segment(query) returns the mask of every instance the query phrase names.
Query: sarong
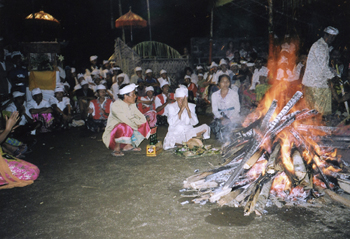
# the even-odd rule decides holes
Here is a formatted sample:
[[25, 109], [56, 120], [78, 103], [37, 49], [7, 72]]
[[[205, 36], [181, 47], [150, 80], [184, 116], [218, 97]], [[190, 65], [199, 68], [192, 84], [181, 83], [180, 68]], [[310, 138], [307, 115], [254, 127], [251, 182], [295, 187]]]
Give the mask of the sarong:
[[40, 132], [44, 133], [45, 132], [51, 132], [51, 126], [53, 125], [54, 119], [54, 118], [51, 113], [45, 113], [41, 114], [32, 114], [32, 117], [34, 121], [35, 122], [39, 121], [42, 122], [42, 126], [40, 130]]
[[2, 152], [0, 147], [0, 185], [5, 185], [0, 187], [0, 189], [6, 189], [16, 187], [22, 187], [33, 183], [33, 181], [37, 179], [39, 175], [40, 170], [34, 165], [30, 163], [23, 160], [17, 159], [12, 156]]
[[332, 112], [332, 105], [331, 90], [328, 88], [317, 88], [304, 86], [304, 93], [305, 99], [310, 109], [315, 109], [320, 113], [324, 115], [327, 114], [331, 114]]
[[156, 111], [149, 111], [143, 114], [145, 115], [145, 116], [148, 121], [149, 125], [151, 128], [155, 127], [155, 126], [157, 122], [157, 115]]
[[116, 143], [120, 143], [122, 149], [126, 144], [130, 144], [134, 146], [134, 147], [138, 147], [142, 141], [146, 138], [149, 138], [150, 134], [150, 127], [148, 123], [149, 122], [147, 122], [143, 124], [136, 130], [132, 129], [130, 126], [124, 123], [121, 123], [115, 126], [111, 133], [110, 141], [109, 146], [110, 149], [114, 150], [115, 146]]

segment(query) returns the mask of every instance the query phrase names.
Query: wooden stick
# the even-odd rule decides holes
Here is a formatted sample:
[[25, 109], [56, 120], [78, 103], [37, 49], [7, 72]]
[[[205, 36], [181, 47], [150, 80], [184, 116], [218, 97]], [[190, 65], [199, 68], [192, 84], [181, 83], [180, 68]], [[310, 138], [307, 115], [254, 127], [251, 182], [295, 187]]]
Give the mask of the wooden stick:
[[272, 174], [276, 172], [277, 171], [275, 166], [276, 164], [276, 158], [278, 157], [281, 147], [280, 143], [278, 142], [275, 147], [269, 158], [268, 162], [266, 166], [266, 172], [270, 174]]
[[223, 206], [227, 204], [236, 198], [243, 190], [244, 189], [240, 188], [230, 192], [230, 193], [220, 198], [217, 202], [220, 206]]
[[259, 196], [256, 203], [255, 208], [255, 213], [260, 216], [263, 214], [264, 209], [266, 205], [267, 200], [269, 196], [274, 177], [271, 177], [268, 182], [265, 183], [262, 188]]
[[307, 174], [306, 169], [303, 158], [302, 158], [300, 153], [299, 150], [296, 149], [292, 154], [293, 163], [294, 169], [294, 173], [297, 178], [298, 178], [299, 182], [300, 182], [304, 179]]
[[271, 104], [270, 107], [267, 112], [261, 124], [261, 127], [260, 128], [262, 132], [265, 132], [267, 128], [269, 122], [271, 118], [277, 107], [277, 100], [274, 99]]
[[255, 206], [261, 191], [262, 187], [259, 183], [256, 188], [256, 189], [253, 194], [250, 194], [250, 195], [245, 206], [244, 211], [244, 216], [249, 216], [251, 212], [253, 212], [255, 210]]
[[348, 207], [350, 207], [350, 200], [343, 197], [329, 189], [323, 189], [322, 187], [316, 186], [315, 187], [319, 192], [323, 192], [327, 194], [331, 199]]
[[243, 164], [243, 168], [246, 170], [250, 169], [257, 161], [262, 155], [264, 150], [263, 149], [259, 149], [244, 165]]

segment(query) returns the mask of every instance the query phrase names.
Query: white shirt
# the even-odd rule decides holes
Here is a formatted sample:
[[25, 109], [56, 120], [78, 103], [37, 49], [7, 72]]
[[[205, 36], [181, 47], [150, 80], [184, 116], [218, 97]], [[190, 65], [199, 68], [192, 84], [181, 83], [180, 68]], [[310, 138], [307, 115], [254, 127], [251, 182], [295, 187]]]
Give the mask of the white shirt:
[[169, 86], [171, 85], [171, 81], [169, 77], [166, 78], [168, 79], [165, 79], [161, 77], [157, 79], [160, 85], [163, 83], [161, 82], [166, 82], [170, 85]]
[[118, 99], [119, 90], [119, 86], [117, 82], [115, 83], [111, 86], [112, 93], [115, 100]]
[[250, 88], [250, 90], [254, 90], [256, 85], [260, 83], [259, 80], [260, 76], [262, 76], [267, 77], [268, 73], [268, 71], [269, 71], [267, 67], [263, 66], [259, 69], [255, 68], [252, 78], [252, 84]]
[[321, 38], [313, 44], [309, 52], [307, 60], [305, 72], [303, 77], [302, 84], [309, 87], [322, 88], [328, 88], [327, 79], [332, 79], [335, 75], [331, 70], [329, 66], [328, 67], [329, 61], [329, 45], [325, 42], [323, 38]]
[[[231, 89], [230, 88], [225, 98], [222, 98], [221, 94], [221, 90], [217, 91], [212, 94], [212, 101], [211, 99], [212, 111], [213, 113], [215, 118], [221, 118], [223, 117], [222, 112], [231, 120], [235, 121], [239, 120], [240, 106], [239, 97], [237, 92]], [[230, 109], [230, 108], [234, 108], [235, 109]]]
[[[8, 111], [12, 113], [12, 112], [17, 111], [17, 108], [13, 102], [9, 104], [5, 110], [6, 111]], [[19, 120], [19, 125], [25, 125], [27, 122], [26, 116], [22, 115], [20, 121]], [[23, 103], [25, 104], [23, 104], [25, 108], [25, 114], [31, 118], [32, 118], [32, 117], [27, 106], [26, 102]]]
[[35, 100], [31, 100], [27, 102], [27, 106], [29, 110], [32, 109], [36, 109], [47, 108], [51, 107], [51, 106], [48, 101], [44, 100], [41, 101], [39, 105], [37, 104]]
[[64, 97], [63, 96], [62, 101], [59, 102], [57, 98], [56, 97], [52, 97], [49, 99], [49, 103], [52, 107], [52, 105], [56, 104], [58, 108], [62, 111], [69, 105], [70, 105], [70, 99], [68, 97]]
[[130, 82], [130, 80], [127, 74], [124, 73], [125, 77], [124, 75], [124, 79], [122, 83], [123, 84], [129, 84]]
[[198, 77], [194, 72], [191, 76], [191, 82], [194, 83], [198, 88]]
[[203, 130], [207, 130], [203, 135], [204, 139], [210, 138], [210, 130], [209, 126], [205, 124], [195, 128], [193, 126], [198, 124], [198, 119], [195, 110], [196, 104], [188, 103], [189, 108], [191, 113], [191, 119], [189, 116], [186, 109], [182, 112], [180, 119], [178, 115], [180, 109], [177, 102], [174, 103], [167, 105], [165, 109], [167, 115], [167, 119], [169, 124], [168, 131], [164, 140], [163, 148], [166, 150], [174, 147], [176, 143], [181, 144], [196, 136], [197, 133]]

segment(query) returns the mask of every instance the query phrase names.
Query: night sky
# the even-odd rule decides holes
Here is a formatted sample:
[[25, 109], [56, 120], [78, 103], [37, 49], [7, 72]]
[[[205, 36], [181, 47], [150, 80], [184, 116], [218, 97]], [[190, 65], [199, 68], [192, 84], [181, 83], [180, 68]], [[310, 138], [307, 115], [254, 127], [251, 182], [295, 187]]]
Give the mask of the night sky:
[[[12, 0], [7, 0], [5, 4], [5, 29], [4, 36], [7, 43], [36, 40], [53, 40], [57, 38], [60, 42], [65, 42], [62, 46], [62, 54], [66, 55], [66, 64], [88, 64], [88, 57], [94, 54], [98, 55], [100, 60], [109, 58], [113, 53], [114, 39], [122, 36], [122, 31], [111, 27], [111, 16], [113, 20], [112, 25], [119, 16], [118, 0]], [[210, 31], [210, 21], [209, 0], [149, 0], [151, 13], [152, 40], [168, 44], [183, 54], [183, 47], [190, 47], [190, 38], [195, 37], [209, 37]], [[318, 39], [324, 27], [331, 25], [339, 28], [341, 35], [337, 41], [338, 45], [344, 45], [349, 41], [350, 5], [346, 0], [321, 0], [311, 4], [306, 4], [294, 11], [284, 8], [280, 1], [274, 0], [275, 6], [274, 18], [276, 34], [282, 35], [286, 32], [297, 32], [303, 41], [305, 48], [310, 47], [313, 42]], [[214, 38], [267, 36], [267, 0], [234, 0], [233, 3], [215, 9], [214, 24]], [[60, 21], [60, 26], [37, 26], [29, 25], [24, 19], [27, 15], [43, 10]], [[121, 0], [123, 15], [127, 12], [131, 6], [133, 12], [147, 20], [147, 0]], [[149, 40], [149, 32], [148, 28], [133, 29], [134, 44]], [[126, 28], [125, 33], [127, 42], [130, 42], [130, 30]], [[33, 34], [35, 27], [37, 34]]]

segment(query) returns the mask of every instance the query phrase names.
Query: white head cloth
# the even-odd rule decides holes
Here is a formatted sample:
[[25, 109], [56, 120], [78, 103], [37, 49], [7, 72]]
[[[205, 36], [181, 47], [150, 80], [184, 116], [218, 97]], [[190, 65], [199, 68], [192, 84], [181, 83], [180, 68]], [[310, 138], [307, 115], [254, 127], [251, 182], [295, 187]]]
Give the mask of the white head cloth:
[[80, 73], [77, 75], [78, 80], [80, 78], [84, 78], [84, 74]]
[[106, 90], [106, 87], [103, 85], [101, 84], [97, 86], [96, 89], [97, 90]]
[[203, 75], [204, 74], [200, 73], [198, 74], [198, 78], [199, 76], [203, 77]]
[[107, 81], [106, 80], [102, 80], [100, 83], [100, 84], [104, 85], [102, 84], [107, 84]]
[[85, 79], [81, 81], [80, 85], [82, 86], [88, 84], [88, 83]]
[[96, 69], [92, 71], [91, 74], [91, 75], [96, 76], [100, 75], [100, 71]]
[[256, 64], [254, 63], [249, 63], [251, 62], [247, 63], [248, 68], [249, 67], [252, 67]]
[[220, 66], [223, 65], [227, 65], [227, 63], [225, 59], [221, 59], [219, 64]]
[[135, 90], [136, 87], [137, 89], [137, 84], [136, 86], [133, 82], [132, 84], [126, 85], [124, 88], [120, 89], [119, 94], [120, 95], [128, 94], [129, 93]]
[[56, 89], [55, 87], [54, 93], [60, 92], [64, 92], [63, 88], [59, 87], [57, 87]]
[[160, 74], [164, 74], [168, 72], [167, 71], [163, 69], [160, 71]]
[[108, 60], [103, 60], [103, 65], [106, 64], [110, 63], [109, 62]]
[[118, 75], [117, 74], [117, 78], [124, 78], [126, 76], [124, 75], [126, 74], [122, 73]]
[[98, 56], [96, 55], [92, 55], [94, 56], [90, 56], [90, 61], [92, 61], [97, 60]]
[[149, 86], [145, 88], [146, 93], [148, 91], [153, 91], [154, 93], [154, 88], [151, 86]]
[[140, 67], [136, 67], [135, 70], [135, 72], [140, 71], [142, 71], [142, 68]]
[[71, 69], [71, 73], [75, 73], [76, 71], [76, 70], [73, 66]]
[[164, 80], [164, 81], [161, 82], [160, 87], [161, 88], [166, 85], [170, 85], [169, 84], [168, 82]]
[[34, 88], [31, 93], [32, 93], [32, 96], [37, 95], [42, 93], [41, 89], [39, 88]]
[[247, 61], [240, 61], [241, 65], [246, 64], [247, 64]]
[[198, 70], [202, 69], [204, 68], [200, 65], [195, 68]]
[[219, 66], [213, 61], [210, 66], [210, 68], [217, 67]]
[[23, 56], [21, 52], [19, 51], [14, 51], [13, 53], [12, 51], [11, 58], [13, 58], [15, 56], [21, 56], [22, 57]]
[[152, 73], [152, 70], [151, 69], [147, 69], [145, 73], [147, 74], [148, 73]]
[[187, 75], [185, 75], [184, 79], [191, 79], [191, 76]]
[[19, 91], [14, 91], [12, 94], [13, 98], [17, 98], [18, 97], [23, 96], [26, 94]]
[[112, 70], [117, 71], [117, 70], [121, 70], [121, 68], [119, 67], [113, 67]]
[[325, 28], [324, 31], [325, 32], [332, 35], [338, 35], [339, 34], [339, 30], [338, 29], [331, 26], [329, 26]]
[[175, 91], [175, 97], [178, 98], [187, 97], [188, 95], [188, 91], [187, 87], [183, 85], [179, 85], [179, 89], [178, 87]]

